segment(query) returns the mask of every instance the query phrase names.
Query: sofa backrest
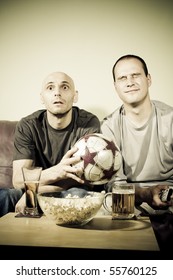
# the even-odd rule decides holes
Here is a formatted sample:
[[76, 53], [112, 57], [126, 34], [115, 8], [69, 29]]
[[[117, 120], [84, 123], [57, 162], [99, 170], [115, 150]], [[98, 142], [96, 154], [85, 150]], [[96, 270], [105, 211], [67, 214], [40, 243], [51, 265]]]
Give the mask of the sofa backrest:
[[0, 188], [13, 188], [12, 181], [12, 167], [13, 155], [14, 135], [15, 129], [17, 122], [17, 121], [0, 120]]

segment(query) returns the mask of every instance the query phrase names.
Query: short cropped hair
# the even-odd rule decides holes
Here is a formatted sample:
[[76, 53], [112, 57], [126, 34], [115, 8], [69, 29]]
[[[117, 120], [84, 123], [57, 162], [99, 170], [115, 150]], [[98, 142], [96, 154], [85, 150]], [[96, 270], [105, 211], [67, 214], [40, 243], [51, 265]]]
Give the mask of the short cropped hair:
[[148, 75], [148, 69], [145, 61], [140, 57], [136, 55], [130, 54], [126, 54], [128, 55], [121, 56], [115, 63], [112, 69], [113, 79], [115, 83], [115, 68], [118, 62], [122, 60], [134, 58], [139, 60], [142, 64], [143, 69], [146, 76]]

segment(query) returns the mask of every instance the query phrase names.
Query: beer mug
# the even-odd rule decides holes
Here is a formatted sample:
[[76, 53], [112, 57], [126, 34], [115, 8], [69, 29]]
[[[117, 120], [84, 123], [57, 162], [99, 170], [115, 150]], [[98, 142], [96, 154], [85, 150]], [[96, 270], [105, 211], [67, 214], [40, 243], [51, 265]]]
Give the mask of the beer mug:
[[[135, 213], [135, 188], [134, 184], [128, 183], [118, 182], [114, 182], [112, 186], [112, 192], [105, 193], [105, 197], [103, 205], [106, 210], [112, 215], [112, 219], [130, 219], [134, 217]], [[111, 203], [110, 201], [111, 198]]]

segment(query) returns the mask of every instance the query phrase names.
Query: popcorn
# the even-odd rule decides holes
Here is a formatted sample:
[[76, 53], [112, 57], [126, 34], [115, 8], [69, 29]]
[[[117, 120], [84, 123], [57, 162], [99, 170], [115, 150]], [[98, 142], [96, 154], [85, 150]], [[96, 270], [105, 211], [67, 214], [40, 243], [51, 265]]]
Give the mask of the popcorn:
[[44, 196], [38, 196], [38, 200], [41, 208], [45, 214], [45, 215], [51, 219], [57, 224], [61, 225], [65, 224], [70, 225], [81, 225], [85, 224], [90, 220], [91, 220], [96, 213], [97, 213], [101, 206], [103, 201], [104, 194], [102, 194], [96, 193], [95, 196], [87, 194], [86, 196], [81, 198], [77, 195], [73, 195], [69, 193], [65, 198], [48, 197]]

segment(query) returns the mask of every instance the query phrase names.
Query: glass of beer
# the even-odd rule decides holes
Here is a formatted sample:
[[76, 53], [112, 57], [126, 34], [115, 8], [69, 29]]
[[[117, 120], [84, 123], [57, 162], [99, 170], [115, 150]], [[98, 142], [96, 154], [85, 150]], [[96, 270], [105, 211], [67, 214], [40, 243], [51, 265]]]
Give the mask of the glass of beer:
[[38, 217], [40, 216], [38, 209], [38, 203], [37, 196], [40, 178], [41, 177], [42, 167], [38, 167], [28, 168], [23, 167], [22, 170], [24, 182], [26, 199], [25, 213], [24, 214], [25, 216]]
[[[135, 187], [134, 185], [130, 183], [114, 182], [112, 186], [112, 192], [107, 193], [105, 196], [104, 204], [103, 204], [106, 210], [112, 215], [112, 219], [130, 219], [134, 217], [135, 213]], [[111, 204], [110, 201], [110, 195], [111, 197]]]

